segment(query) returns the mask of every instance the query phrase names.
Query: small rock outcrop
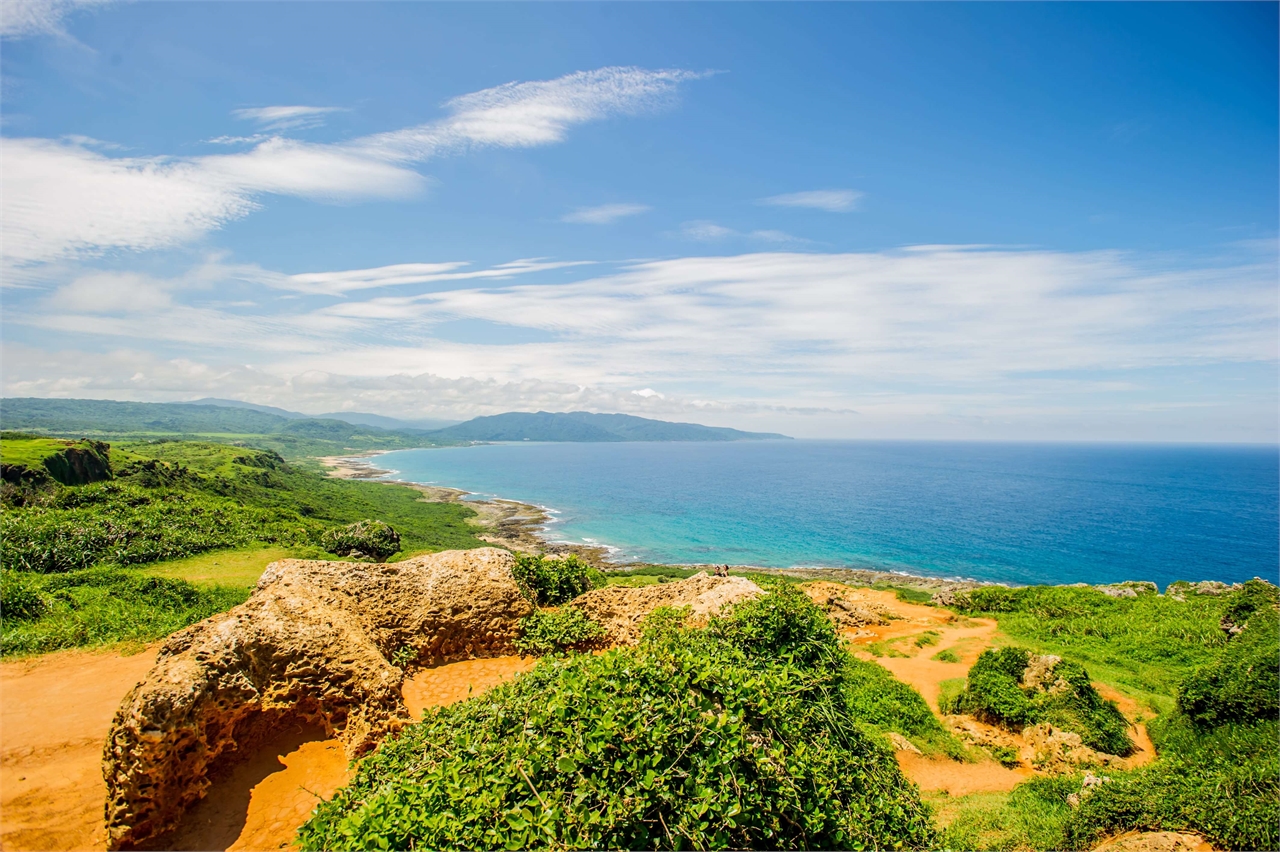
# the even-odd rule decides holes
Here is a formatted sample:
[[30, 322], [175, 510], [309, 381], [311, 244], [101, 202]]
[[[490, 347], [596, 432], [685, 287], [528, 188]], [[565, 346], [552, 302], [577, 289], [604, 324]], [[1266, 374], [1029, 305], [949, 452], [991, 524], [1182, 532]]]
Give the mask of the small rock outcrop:
[[401, 695], [405, 667], [514, 653], [519, 619], [533, 611], [512, 578], [513, 557], [504, 550], [487, 548], [439, 553], [390, 564], [283, 560], [269, 565], [248, 602], [172, 635], [162, 646], [155, 666], [121, 703], [105, 747], [104, 772], [108, 790], [106, 816], [110, 849], [155, 839], [174, 827], [186, 808], [206, 793], [209, 773], [237, 749], [247, 749], [291, 719], [318, 725], [343, 742], [350, 758], [358, 755], [410, 720]]
[[763, 592], [754, 582], [741, 577], [715, 577], [702, 572], [685, 580], [639, 587], [607, 587], [587, 592], [569, 603], [602, 626], [608, 632], [606, 641], [616, 644], [636, 644], [641, 634], [640, 622], [650, 613], [660, 607], [689, 607], [692, 624], [703, 623], [726, 605], [758, 596]]
[[882, 625], [887, 623], [887, 607], [868, 598], [852, 588], [833, 582], [819, 581], [803, 585], [802, 589], [826, 614], [838, 630], [856, 629], [868, 625]]

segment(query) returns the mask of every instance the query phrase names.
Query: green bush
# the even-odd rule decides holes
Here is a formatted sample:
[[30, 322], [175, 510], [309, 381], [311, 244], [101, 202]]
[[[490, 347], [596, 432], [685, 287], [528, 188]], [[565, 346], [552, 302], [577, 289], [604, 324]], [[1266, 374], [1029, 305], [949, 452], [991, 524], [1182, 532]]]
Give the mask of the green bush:
[[1277, 650], [1280, 646], [1280, 621], [1274, 608], [1267, 606], [1247, 617], [1247, 627], [1229, 642], [1217, 660], [1197, 669], [1184, 680], [1177, 698], [1178, 708], [1200, 727], [1209, 728], [1228, 722], [1246, 722], [1275, 717], [1280, 707], [1280, 683], [1277, 676]]
[[1132, 753], [1134, 746], [1128, 735], [1128, 723], [1115, 704], [1102, 698], [1091, 684], [1087, 671], [1077, 664], [1063, 660], [1057, 661], [1040, 687], [1023, 684], [1023, 675], [1031, 659], [1030, 652], [1023, 648], [1008, 647], [984, 651], [969, 672], [967, 688], [946, 709], [955, 712], [967, 713], [990, 723], [1017, 730], [1029, 725], [1045, 722], [1079, 734], [1085, 744], [1099, 751], [1123, 756]]
[[[914, 786], [903, 777], [889, 749], [864, 732], [840, 698], [839, 667], [822, 655], [811, 669], [797, 663], [824, 639], [800, 636], [784, 602], [781, 613], [739, 606], [716, 631], [679, 629], [680, 613], [664, 613], [636, 648], [618, 648], [602, 654], [544, 658], [534, 670], [471, 701], [434, 710], [361, 763], [353, 783], [321, 805], [299, 834], [303, 849], [514, 848], [927, 848], [935, 843], [929, 815]], [[775, 659], [771, 648], [751, 646], [747, 638], [757, 629], [763, 643], [794, 652]]]
[[328, 552], [351, 558], [367, 558], [382, 561], [399, 551], [401, 546], [399, 534], [389, 525], [380, 521], [366, 519], [343, 526], [329, 529], [321, 537], [321, 546]]
[[606, 634], [604, 628], [581, 611], [573, 607], [565, 607], [554, 611], [537, 611], [519, 621], [520, 637], [513, 643], [522, 654], [542, 655], [570, 650], [581, 650], [601, 640]]
[[841, 652], [838, 634], [828, 618], [807, 596], [790, 585], [779, 583], [772, 586], [769, 593], [737, 603], [726, 616], [710, 620], [707, 629], [712, 636], [739, 649], [768, 664], [786, 661], [802, 667], [810, 667]]
[[541, 555], [517, 553], [512, 573], [516, 582], [531, 602], [538, 606], [557, 606], [570, 600], [592, 588], [590, 577], [591, 567], [573, 553], [560, 558], [551, 558]]
[[1227, 724], [1204, 734], [1188, 722], [1173, 719], [1165, 730], [1159, 761], [1131, 773], [1113, 773], [1111, 781], [1094, 790], [1071, 815], [1066, 826], [1067, 848], [1091, 849], [1104, 837], [1127, 831], [1194, 831], [1204, 836], [1217, 848], [1240, 850], [1268, 850], [1280, 848], [1280, 761], [1276, 745], [1280, 732], [1274, 720], [1247, 725]]
[[7, 622], [28, 621], [38, 618], [47, 611], [48, 605], [35, 582], [30, 578], [5, 570], [0, 570], [0, 618]]

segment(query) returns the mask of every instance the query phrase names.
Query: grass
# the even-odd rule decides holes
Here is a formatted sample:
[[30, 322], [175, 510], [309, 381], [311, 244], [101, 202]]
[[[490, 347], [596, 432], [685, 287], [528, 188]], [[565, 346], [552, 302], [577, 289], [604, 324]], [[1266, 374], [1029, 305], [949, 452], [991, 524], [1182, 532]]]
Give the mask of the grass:
[[14, 607], [5, 606], [0, 650], [4, 655], [37, 653], [66, 647], [151, 641], [242, 601], [267, 563], [283, 556], [328, 557], [321, 548], [326, 532], [365, 519], [387, 522], [400, 533], [401, 555], [488, 546], [474, 534], [473, 509], [457, 503], [427, 503], [415, 489], [390, 484], [337, 480], [291, 466], [274, 453], [217, 443], [164, 441], [132, 443], [109, 449], [114, 479], [85, 486], [63, 486], [53, 482], [5, 489], [5, 512], [0, 518], [0, 555], [3, 559], [6, 596]]
[[[1220, 596], [1198, 595], [1171, 585], [1186, 601], [1144, 593], [1135, 598], [1107, 598], [1090, 589], [1060, 588], [1002, 589], [971, 597], [969, 611], [989, 613], [1020, 642], [1090, 663], [1091, 674], [1102, 668], [1134, 691], [1145, 691], [1164, 712], [1147, 725], [1158, 754], [1158, 760], [1134, 771], [1106, 770], [1109, 781], [1082, 796], [1079, 808], [1064, 806], [1065, 794], [1081, 791], [1078, 778], [1063, 776], [1051, 784], [1023, 784], [1005, 799], [971, 797], [941, 806], [945, 846], [970, 849], [1091, 849], [1104, 838], [1131, 831], [1192, 831], [1222, 849], [1272, 849], [1280, 847], [1280, 737], [1276, 717], [1280, 696], [1275, 674], [1280, 667], [1280, 623], [1274, 586], [1252, 580], [1242, 591]], [[942, 704], [953, 703], [963, 682], [944, 682]], [[1218, 625], [1224, 615], [1245, 630], [1231, 639]]]
[[939, 662], [950, 663], [959, 663], [961, 659], [953, 648], [945, 648], [932, 655], [931, 659]]
[[4, 433], [0, 438], [0, 463], [7, 465], [18, 465], [37, 470], [43, 470], [43, 460], [77, 444], [76, 441], [27, 435], [23, 433]]
[[184, 580], [200, 587], [217, 587], [250, 588], [254, 586], [266, 566], [276, 560], [288, 558], [323, 558], [323, 553], [316, 548], [301, 548], [293, 549], [257, 544], [242, 549], [213, 551], [186, 558], [154, 563], [136, 570], [140, 576], [153, 576]]

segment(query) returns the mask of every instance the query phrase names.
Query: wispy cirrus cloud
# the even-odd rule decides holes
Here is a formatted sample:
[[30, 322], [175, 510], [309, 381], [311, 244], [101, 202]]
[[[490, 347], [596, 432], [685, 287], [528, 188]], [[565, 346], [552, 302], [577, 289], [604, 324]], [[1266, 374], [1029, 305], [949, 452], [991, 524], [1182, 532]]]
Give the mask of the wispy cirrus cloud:
[[304, 129], [320, 126], [327, 115], [345, 110], [338, 107], [294, 106], [274, 106], [236, 109], [231, 114], [237, 118], [253, 121], [261, 128], [268, 131], [281, 131], [295, 129]]
[[[421, 192], [429, 183], [412, 166], [437, 156], [483, 147], [527, 147], [561, 142], [573, 126], [615, 115], [635, 114], [671, 103], [681, 83], [701, 76], [687, 71], [605, 68], [545, 81], [506, 84], [447, 101], [447, 118], [402, 130], [363, 137], [339, 144], [313, 144], [279, 137], [243, 139], [254, 147], [242, 152], [191, 157], [116, 157], [72, 141], [25, 138], [3, 139], [3, 206], [6, 263], [20, 265], [99, 253], [112, 249], [143, 250], [180, 244], [254, 211], [265, 195], [276, 194], [326, 201], [405, 198]], [[269, 107], [245, 115], [269, 123], [314, 120], [318, 107]]]
[[829, 212], [848, 212], [854, 210], [863, 193], [846, 189], [826, 190], [805, 191], [779, 195], [761, 199], [758, 203], [766, 205], [817, 209]]
[[733, 238], [744, 239], [763, 243], [784, 244], [800, 244], [812, 242], [810, 240], [792, 235], [782, 231], [773, 229], [760, 229], [744, 232], [729, 228], [707, 220], [695, 220], [683, 223], [678, 235], [686, 239], [701, 242], [715, 242]]
[[620, 219], [646, 212], [651, 209], [648, 205], [629, 203], [616, 203], [596, 206], [579, 208], [561, 217], [562, 222], [578, 224], [592, 224], [599, 225], [610, 224]]
[[14, 39], [42, 35], [66, 37], [63, 21], [67, 16], [78, 9], [104, 5], [111, 0], [5, 0], [0, 8], [0, 37]]

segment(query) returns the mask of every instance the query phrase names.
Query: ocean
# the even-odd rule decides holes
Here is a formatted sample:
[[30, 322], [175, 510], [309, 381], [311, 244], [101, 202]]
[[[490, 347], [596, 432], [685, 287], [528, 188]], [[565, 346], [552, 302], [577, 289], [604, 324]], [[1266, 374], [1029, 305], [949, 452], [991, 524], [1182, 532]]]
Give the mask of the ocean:
[[722, 443], [527, 443], [400, 451], [380, 456], [375, 463], [394, 472], [389, 477], [541, 505], [553, 515], [546, 535], [553, 540], [606, 546], [621, 561], [864, 568], [1022, 584], [1151, 580], [1163, 587], [1176, 579], [1238, 582], [1258, 575], [1276, 582], [1280, 560], [1280, 455], [1276, 447], [943, 443], [796, 440]]

